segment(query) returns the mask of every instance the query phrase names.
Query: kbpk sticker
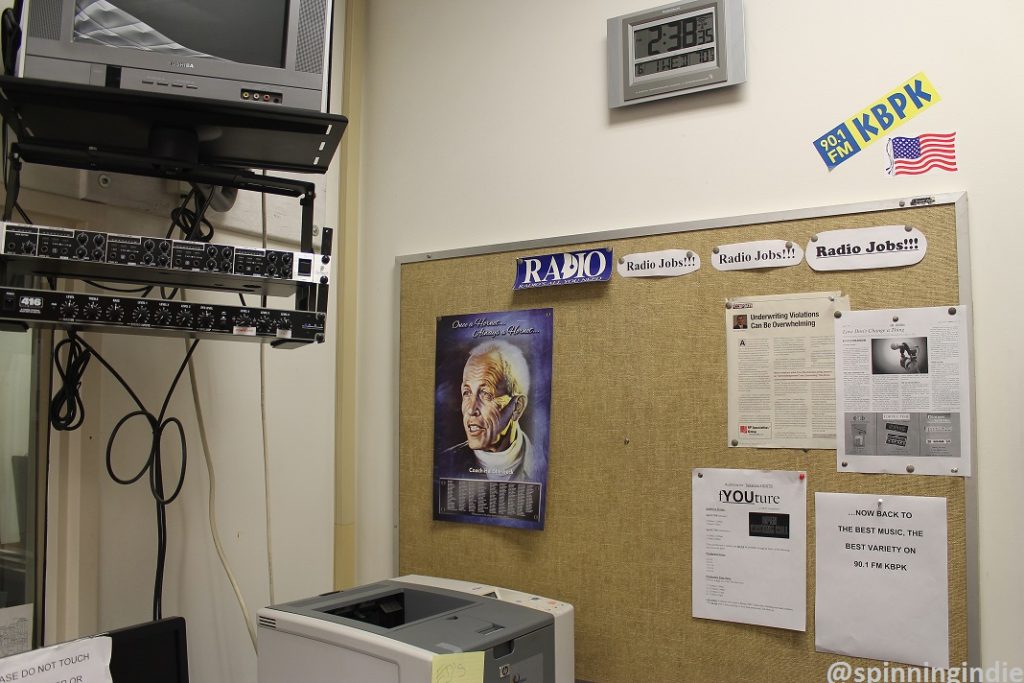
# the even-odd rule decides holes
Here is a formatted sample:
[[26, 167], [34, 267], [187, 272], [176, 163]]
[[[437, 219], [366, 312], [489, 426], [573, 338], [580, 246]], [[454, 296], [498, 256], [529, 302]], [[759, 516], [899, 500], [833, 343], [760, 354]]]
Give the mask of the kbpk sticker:
[[935, 88], [922, 72], [902, 83], [878, 100], [859, 111], [814, 141], [815, 148], [827, 166], [831, 170], [885, 135], [930, 107], [941, 99]]
[[572, 252], [551, 254], [520, 258], [517, 262], [517, 270], [514, 290], [518, 290], [530, 288], [610, 280], [612, 267], [612, 250], [607, 248], [601, 248]]

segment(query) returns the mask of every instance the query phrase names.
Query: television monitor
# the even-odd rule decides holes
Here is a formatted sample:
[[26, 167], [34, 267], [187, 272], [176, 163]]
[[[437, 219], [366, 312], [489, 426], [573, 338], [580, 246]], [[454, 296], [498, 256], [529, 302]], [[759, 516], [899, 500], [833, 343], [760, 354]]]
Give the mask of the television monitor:
[[112, 683], [189, 683], [185, 620], [181, 617], [171, 617], [160, 620], [114, 630], [101, 634], [111, 638], [111, 658], [109, 667]]
[[255, 107], [275, 106], [327, 112], [333, 0], [26, 0], [22, 12], [22, 40], [16, 74], [23, 77], [236, 102], [250, 102]]

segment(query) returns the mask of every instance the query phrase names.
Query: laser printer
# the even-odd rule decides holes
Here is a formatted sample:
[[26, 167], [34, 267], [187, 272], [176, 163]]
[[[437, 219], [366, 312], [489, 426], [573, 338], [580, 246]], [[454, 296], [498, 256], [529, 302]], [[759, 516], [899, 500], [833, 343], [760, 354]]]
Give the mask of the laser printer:
[[555, 683], [575, 683], [574, 654], [574, 608], [568, 603], [506, 588], [448, 578], [417, 575], [406, 575], [396, 579], [404, 582], [445, 588], [522, 605], [551, 614], [555, 622]]
[[407, 576], [264, 608], [259, 611], [258, 683], [430, 683], [434, 655], [478, 651], [484, 652], [484, 683], [573, 683], [572, 606], [558, 601], [486, 585], [431, 577]]

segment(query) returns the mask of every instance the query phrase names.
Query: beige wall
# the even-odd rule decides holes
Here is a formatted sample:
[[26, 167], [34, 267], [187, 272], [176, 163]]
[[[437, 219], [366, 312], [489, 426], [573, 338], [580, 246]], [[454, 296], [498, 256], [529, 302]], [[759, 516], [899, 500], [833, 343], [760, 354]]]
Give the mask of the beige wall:
[[[749, 81], [741, 87], [613, 111], [606, 104], [605, 19], [651, 6], [634, 0], [496, 3], [375, 0], [368, 9], [363, 215], [360, 249], [358, 451], [360, 581], [384, 577], [394, 572], [397, 301], [395, 256], [621, 228], [967, 190], [969, 197], [975, 315], [981, 578], [980, 618], [983, 661], [1023, 664], [1024, 596], [1018, 589], [1024, 539], [1024, 501], [1017, 493], [1024, 476], [1024, 425], [1020, 413], [1024, 360], [1012, 351], [1024, 328], [1020, 316], [1013, 315], [1020, 292], [1018, 256], [1024, 249], [1014, 198], [1019, 194], [1015, 161], [1022, 149], [1016, 118], [1024, 99], [1010, 80], [1024, 65], [1017, 43], [1024, 10], [1018, 3], [988, 1], [971, 6], [973, 21], [968, 21], [963, 3], [946, 0], [868, 1], [854, 5], [797, 0], [746, 3]], [[943, 98], [898, 134], [957, 131], [960, 172], [888, 178], [883, 144], [874, 145], [829, 173], [812, 147], [814, 139], [909, 76], [924, 70]]]
[[0, 545], [24, 542], [19, 528], [15, 490], [15, 480], [12, 468], [12, 457], [28, 455], [32, 425], [30, 421], [32, 364], [30, 335], [13, 332], [0, 332], [0, 488]]

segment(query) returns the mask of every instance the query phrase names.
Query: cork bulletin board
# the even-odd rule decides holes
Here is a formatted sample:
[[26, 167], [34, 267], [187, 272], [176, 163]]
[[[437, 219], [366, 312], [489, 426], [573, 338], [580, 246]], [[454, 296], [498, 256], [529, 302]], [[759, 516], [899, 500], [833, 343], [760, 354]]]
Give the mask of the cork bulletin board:
[[[398, 574], [423, 574], [480, 582], [556, 598], [575, 605], [575, 677], [595, 683], [745, 681], [824, 681], [828, 665], [840, 658], [862, 667], [881, 663], [814, 651], [814, 492], [837, 492], [944, 497], [947, 501], [950, 663], [970, 662], [968, 624], [976, 586], [973, 481], [958, 477], [837, 473], [835, 450], [728, 448], [724, 303], [730, 297], [839, 290], [849, 295], [852, 310], [970, 304], [964, 194], [795, 211], [743, 218], [634, 229], [563, 239], [400, 258]], [[439, 316], [552, 307], [554, 326], [547, 522], [542, 532], [432, 521], [435, 330]], [[693, 467], [800, 470], [808, 472], [807, 632], [794, 631], [691, 618], [691, 471]], [[712, 249], [720, 244], [770, 239], [791, 240], [802, 246], [820, 231], [894, 224], [912, 225], [928, 237], [928, 252], [920, 264], [896, 269], [816, 273], [804, 263], [783, 269], [719, 272], [711, 266]], [[619, 255], [679, 248], [698, 252], [704, 265], [697, 273], [674, 278], [614, 278], [609, 282], [512, 291], [517, 257], [606, 246]]]

